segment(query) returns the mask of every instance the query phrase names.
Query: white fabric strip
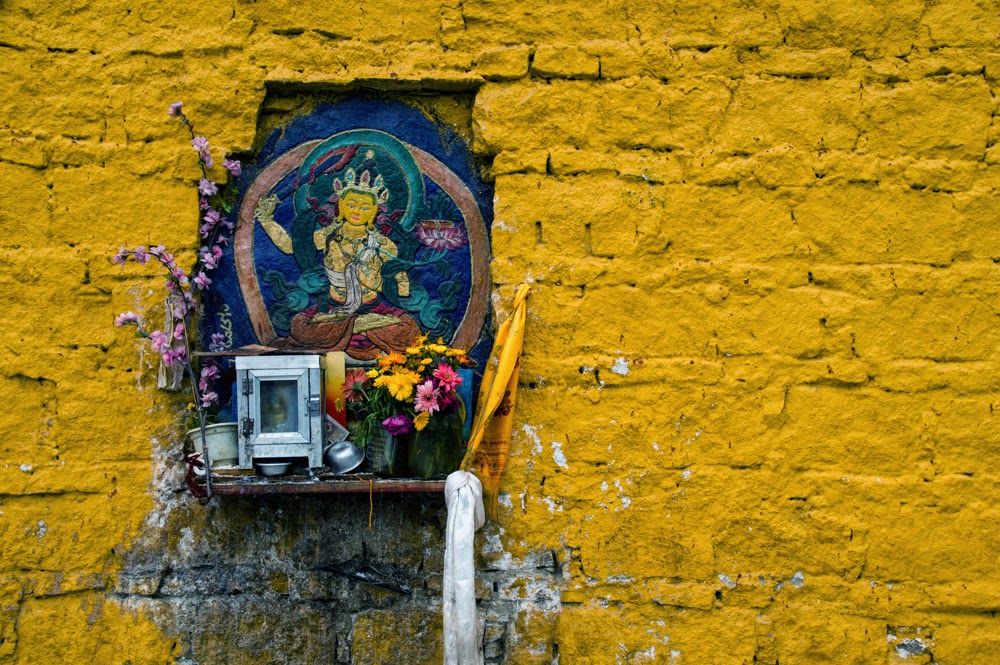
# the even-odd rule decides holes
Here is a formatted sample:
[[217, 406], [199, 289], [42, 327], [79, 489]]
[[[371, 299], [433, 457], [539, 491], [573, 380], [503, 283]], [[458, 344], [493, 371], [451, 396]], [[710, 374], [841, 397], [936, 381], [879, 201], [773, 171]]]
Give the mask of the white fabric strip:
[[482, 500], [482, 486], [478, 478], [469, 473], [460, 470], [448, 475], [445, 487], [445, 495], [448, 514], [447, 519], [443, 587], [444, 639], [444, 665], [482, 665], [484, 661], [482, 646], [482, 636], [477, 615], [475, 590], [474, 534], [485, 522], [485, 513]]

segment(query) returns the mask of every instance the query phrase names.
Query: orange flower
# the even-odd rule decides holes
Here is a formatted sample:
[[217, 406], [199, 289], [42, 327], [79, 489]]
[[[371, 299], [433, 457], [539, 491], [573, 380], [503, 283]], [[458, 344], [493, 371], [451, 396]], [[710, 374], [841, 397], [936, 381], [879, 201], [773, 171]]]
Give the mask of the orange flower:
[[397, 352], [393, 352], [379, 359], [378, 363], [380, 367], [387, 368], [395, 364], [401, 364], [405, 363], [405, 359], [403, 355]]

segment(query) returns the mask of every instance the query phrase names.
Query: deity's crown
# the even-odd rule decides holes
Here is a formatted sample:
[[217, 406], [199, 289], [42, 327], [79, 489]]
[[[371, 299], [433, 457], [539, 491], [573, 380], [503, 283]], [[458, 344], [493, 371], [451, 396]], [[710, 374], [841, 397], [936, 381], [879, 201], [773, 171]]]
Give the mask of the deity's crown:
[[385, 203], [389, 197], [389, 191], [384, 185], [383, 176], [377, 175], [372, 182], [371, 173], [367, 170], [363, 170], [359, 177], [354, 169], [348, 169], [345, 174], [344, 182], [338, 178], [333, 181], [333, 190], [341, 197], [349, 191], [354, 191], [372, 195], [377, 203]]

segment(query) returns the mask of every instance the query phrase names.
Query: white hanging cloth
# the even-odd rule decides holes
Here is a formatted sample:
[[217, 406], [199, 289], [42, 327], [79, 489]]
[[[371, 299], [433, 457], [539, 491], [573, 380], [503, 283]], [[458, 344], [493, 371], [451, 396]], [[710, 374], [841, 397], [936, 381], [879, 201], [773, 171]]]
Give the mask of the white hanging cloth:
[[459, 470], [448, 475], [445, 487], [445, 495], [448, 514], [447, 519], [443, 585], [444, 653], [444, 665], [482, 665], [484, 661], [482, 645], [482, 635], [477, 616], [475, 590], [474, 534], [485, 522], [481, 482], [473, 474]]

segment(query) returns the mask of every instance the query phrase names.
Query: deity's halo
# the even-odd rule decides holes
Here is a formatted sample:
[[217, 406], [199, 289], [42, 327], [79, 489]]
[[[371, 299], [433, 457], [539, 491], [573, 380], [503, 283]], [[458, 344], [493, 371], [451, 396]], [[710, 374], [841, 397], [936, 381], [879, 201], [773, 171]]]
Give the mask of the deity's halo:
[[312, 171], [322, 159], [333, 151], [348, 146], [358, 146], [359, 152], [364, 149], [366, 157], [374, 151], [380, 159], [387, 157], [392, 160], [403, 175], [407, 190], [404, 197], [401, 192], [392, 192], [392, 199], [396, 201], [405, 200], [406, 204], [402, 216], [397, 222], [403, 230], [410, 231], [417, 223], [417, 217], [424, 199], [424, 181], [419, 169], [410, 152], [400, 140], [383, 131], [368, 129], [342, 131], [323, 140], [312, 149], [298, 169], [298, 186], [295, 192], [294, 203], [297, 215], [307, 214], [311, 209], [309, 202], [311, 187], [309, 181]]

